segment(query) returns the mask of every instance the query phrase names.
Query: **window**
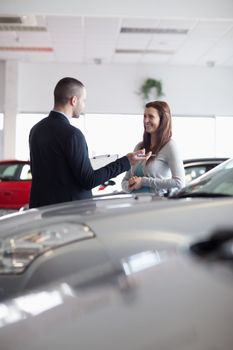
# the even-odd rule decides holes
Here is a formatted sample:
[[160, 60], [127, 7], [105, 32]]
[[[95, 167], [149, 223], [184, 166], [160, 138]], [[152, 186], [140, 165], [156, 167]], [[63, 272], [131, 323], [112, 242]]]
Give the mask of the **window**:
[[232, 153], [233, 147], [233, 140], [232, 136], [233, 124], [233, 117], [229, 116], [227, 117], [221, 116], [217, 116], [216, 119], [216, 155], [220, 157], [224, 156], [228, 157], [232, 157], [233, 155], [233, 151]]
[[0, 113], [0, 130], [3, 130], [3, 113]]
[[0, 179], [3, 180], [16, 180], [18, 167], [19, 167], [18, 164], [1, 164], [0, 167]]
[[91, 157], [98, 155], [111, 154], [118, 154], [120, 157], [132, 151], [137, 143], [142, 139], [143, 131], [142, 116], [136, 115], [99, 115], [89, 114], [85, 116], [85, 135], [88, 143], [89, 153]]
[[16, 126], [16, 159], [28, 160], [29, 158], [29, 146], [28, 141], [30, 129], [38, 122], [46, 116], [45, 114], [38, 114], [35, 113], [31, 114], [21, 114], [17, 115]]
[[191, 116], [183, 117], [185, 116], [174, 116], [173, 119], [173, 132], [174, 138], [177, 142], [180, 149], [182, 153], [183, 159], [205, 157], [215, 157], [215, 118], [206, 116], [201, 117]]
[[[212, 157], [218, 156], [221, 157], [228, 157], [232, 156], [233, 140], [231, 136], [231, 131], [233, 128], [233, 116], [229, 117], [201, 116], [189, 116], [173, 115], [173, 137], [177, 142], [182, 155], [183, 159], [191, 158]], [[87, 114], [77, 119], [72, 119], [71, 123], [83, 132], [87, 141], [90, 157], [109, 154], [116, 154], [122, 156], [132, 151], [137, 143], [142, 140], [143, 134], [143, 115], [122, 115], [110, 114], [106, 115], [94, 114]], [[30, 130], [32, 126], [48, 114], [19, 114], [17, 117], [16, 154], [16, 158], [21, 159], [29, 160], [29, 150], [28, 139]], [[1, 117], [0, 119], [0, 128], [1, 126]]]

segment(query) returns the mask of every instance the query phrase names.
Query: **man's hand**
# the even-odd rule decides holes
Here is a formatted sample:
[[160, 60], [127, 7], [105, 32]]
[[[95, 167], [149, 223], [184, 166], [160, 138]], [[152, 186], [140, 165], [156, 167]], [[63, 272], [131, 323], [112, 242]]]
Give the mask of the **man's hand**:
[[138, 150], [134, 152], [127, 154], [127, 156], [129, 160], [131, 166], [136, 164], [138, 162], [144, 160], [148, 160], [150, 157], [152, 153], [153, 152], [150, 152], [146, 154], [145, 153], [145, 149], [140, 149], [142, 150]]

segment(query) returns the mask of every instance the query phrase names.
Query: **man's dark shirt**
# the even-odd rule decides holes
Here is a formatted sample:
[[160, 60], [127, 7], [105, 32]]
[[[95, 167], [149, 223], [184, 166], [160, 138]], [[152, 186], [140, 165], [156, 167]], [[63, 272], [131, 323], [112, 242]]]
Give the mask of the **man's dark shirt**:
[[32, 208], [52, 204], [83, 199], [92, 197], [91, 189], [118, 175], [130, 169], [129, 159], [125, 156], [97, 170], [93, 170], [89, 159], [87, 146], [85, 138], [81, 131], [70, 124], [68, 119], [61, 113], [51, 111], [49, 115], [38, 123], [31, 129], [29, 137], [30, 155], [32, 178], [32, 183], [29, 207]]

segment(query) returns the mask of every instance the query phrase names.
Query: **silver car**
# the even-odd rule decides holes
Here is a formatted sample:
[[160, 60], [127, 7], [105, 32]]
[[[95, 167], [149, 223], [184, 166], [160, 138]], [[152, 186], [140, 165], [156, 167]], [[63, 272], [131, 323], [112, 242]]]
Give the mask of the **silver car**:
[[181, 189], [175, 198], [200, 197], [222, 197], [233, 196], [233, 158], [223, 162], [197, 178], [187, 184], [185, 188]]
[[40, 350], [45, 349], [56, 350], [93, 349], [110, 350], [126, 349], [193, 350], [233, 350], [233, 284], [232, 280], [233, 242], [233, 198], [229, 196], [201, 198], [159, 199], [151, 195], [143, 194], [137, 196], [127, 195], [107, 197], [63, 204], [30, 210], [0, 219], [0, 280], [1, 292], [0, 315], [0, 328], [1, 350]]

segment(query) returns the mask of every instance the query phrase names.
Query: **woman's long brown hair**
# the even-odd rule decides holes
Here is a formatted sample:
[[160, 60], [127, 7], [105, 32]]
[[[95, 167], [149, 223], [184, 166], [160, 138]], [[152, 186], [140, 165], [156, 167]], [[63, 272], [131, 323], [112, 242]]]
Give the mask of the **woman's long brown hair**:
[[[172, 125], [171, 114], [170, 109], [167, 103], [163, 101], [153, 101], [146, 104], [144, 108], [149, 108], [151, 107], [157, 110], [160, 118], [160, 123], [157, 132], [157, 136], [156, 134], [157, 140], [156, 144], [152, 149], [151, 146], [151, 134], [144, 131], [142, 144], [142, 148], [145, 148], [146, 153], [150, 152], [151, 150], [153, 154], [157, 154], [166, 143], [171, 139], [172, 133]], [[148, 162], [152, 160], [154, 158], [150, 157], [152, 158], [149, 158]]]

